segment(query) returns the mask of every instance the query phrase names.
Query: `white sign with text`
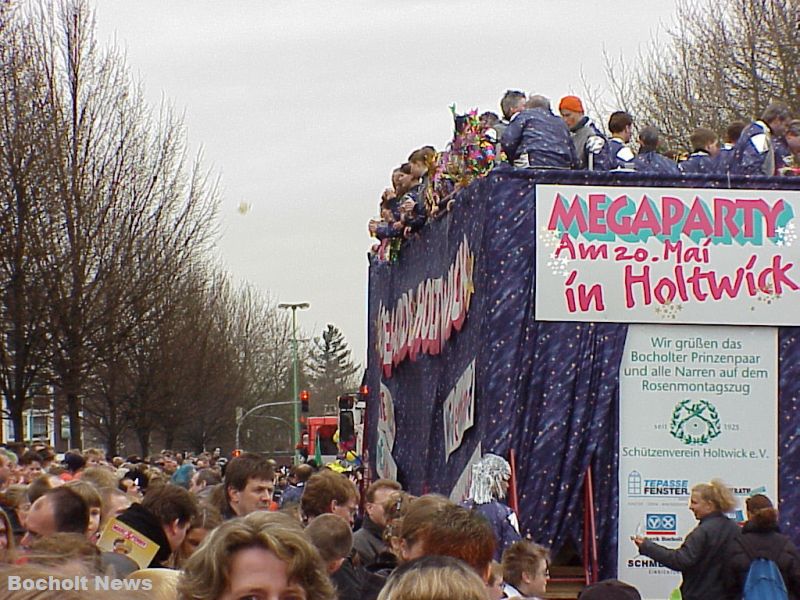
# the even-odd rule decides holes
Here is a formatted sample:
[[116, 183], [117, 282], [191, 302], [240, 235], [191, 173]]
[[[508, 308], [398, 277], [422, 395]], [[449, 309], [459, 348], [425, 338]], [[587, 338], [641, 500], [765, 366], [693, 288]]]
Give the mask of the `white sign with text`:
[[800, 214], [800, 191], [682, 188], [537, 185], [536, 190], [538, 239], [536, 255], [537, 277], [535, 313], [537, 320], [768, 325], [800, 325], [800, 245], [797, 241], [796, 215]]
[[634, 325], [629, 327], [620, 373], [618, 578], [638, 587], [643, 599], [667, 599], [673, 589], [680, 585], [681, 575], [640, 554], [630, 538], [640, 533], [669, 548], [677, 548], [697, 523], [688, 506], [691, 486], [718, 477], [733, 489], [739, 501], [736, 517], [741, 520], [743, 501], [750, 493], [760, 492], [777, 499], [778, 459], [778, 390], [777, 329], [773, 328], [667, 325]]

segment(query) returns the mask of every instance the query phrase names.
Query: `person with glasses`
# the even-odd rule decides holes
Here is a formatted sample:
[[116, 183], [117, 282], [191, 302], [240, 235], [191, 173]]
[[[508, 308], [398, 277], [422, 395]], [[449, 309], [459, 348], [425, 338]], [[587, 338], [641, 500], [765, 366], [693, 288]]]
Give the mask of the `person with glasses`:
[[549, 578], [549, 553], [547, 549], [532, 542], [522, 540], [513, 544], [503, 553], [502, 566], [505, 584], [504, 591], [507, 598], [521, 597], [528, 598], [540, 598], [544, 596]]

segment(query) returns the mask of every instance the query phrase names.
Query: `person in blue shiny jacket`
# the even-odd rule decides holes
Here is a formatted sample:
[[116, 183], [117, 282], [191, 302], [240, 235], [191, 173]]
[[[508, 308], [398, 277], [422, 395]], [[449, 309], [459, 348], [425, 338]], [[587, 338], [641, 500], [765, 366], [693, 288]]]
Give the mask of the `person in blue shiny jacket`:
[[639, 136], [640, 148], [640, 152], [633, 162], [634, 169], [638, 172], [645, 173], [679, 175], [680, 172], [676, 163], [658, 152], [658, 148], [660, 140], [660, 134], [657, 128], [650, 126], [645, 126], [641, 131]]
[[633, 125], [633, 119], [629, 113], [622, 111], [616, 111], [609, 117], [608, 129], [611, 135], [609, 142], [610, 149], [614, 163], [611, 167], [613, 169], [634, 169], [633, 161], [635, 156], [632, 150], [628, 145], [632, 137]]
[[720, 151], [715, 160], [715, 172], [721, 174], [725, 174], [729, 172], [731, 162], [733, 155], [733, 149], [741, 134], [747, 124], [742, 121], [734, 121], [727, 128], [725, 136], [725, 142], [720, 149]]
[[730, 173], [745, 175], [774, 175], [776, 171], [776, 162], [774, 142], [773, 137], [782, 137], [791, 119], [790, 111], [786, 105], [779, 103], [772, 103], [764, 111], [760, 120], [753, 122], [744, 129], [732, 152], [730, 167]]
[[717, 134], [709, 129], [700, 127], [694, 130], [690, 137], [690, 142], [692, 146], [692, 154], [684, 161], [679, 164], [681, 172], [687, 174], [702, 174], [713, 173], [716, 171], [717, 163], [716, 158], [720, 151], [719, 142]]
[[578, 166], [578, 157], [568, 129], [564, 121], [552, 113], [548, 98], [537, 95], [528, 99], [527, 108], [513, 117], [502, 136], [501, 143], [509, 161], [517, 167], [573, 169]]

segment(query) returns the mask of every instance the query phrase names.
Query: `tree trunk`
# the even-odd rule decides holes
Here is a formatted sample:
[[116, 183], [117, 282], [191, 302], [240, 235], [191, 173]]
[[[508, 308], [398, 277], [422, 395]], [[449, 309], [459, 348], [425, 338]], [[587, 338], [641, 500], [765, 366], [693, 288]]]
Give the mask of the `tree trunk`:
[[12, 406], [9, 407], [13, 431], [13, 441], [18, 442], [24, 441], [23, 404], [17, 397]]
[[67, 400], [67, 410], [69, 419], [70, 441], [69, 441], [71, 448], [83, 448], [82, 434], [81, 417], [80, 418], [81, 402], [80, 398], [75, 392], [68, 392], [66, 396]]
[[138, 428], [136, 430], [136, 434], [140, 447], [141, 454], [143, 459], [145, 459], [148, 457], [150, 450], [150, 429]]

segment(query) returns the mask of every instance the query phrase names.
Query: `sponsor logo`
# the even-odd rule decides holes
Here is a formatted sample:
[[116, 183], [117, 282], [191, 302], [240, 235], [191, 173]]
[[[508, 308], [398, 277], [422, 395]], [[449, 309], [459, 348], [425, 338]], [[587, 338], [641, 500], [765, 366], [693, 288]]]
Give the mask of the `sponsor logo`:
[[628, 476], [627, 492], [629, 497], [688, 497], [690, 493], [689, 480], [683, 479], [658, 479], [645, 477], [639, 471], [632, 471]]
[[676, 514], [670, 513], [648, 513], [646, 516], [646, 535], [676, 535], [677, 531], [677, 519]]

